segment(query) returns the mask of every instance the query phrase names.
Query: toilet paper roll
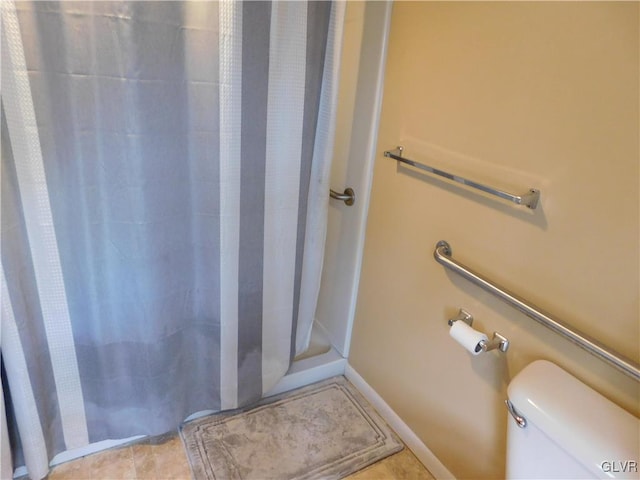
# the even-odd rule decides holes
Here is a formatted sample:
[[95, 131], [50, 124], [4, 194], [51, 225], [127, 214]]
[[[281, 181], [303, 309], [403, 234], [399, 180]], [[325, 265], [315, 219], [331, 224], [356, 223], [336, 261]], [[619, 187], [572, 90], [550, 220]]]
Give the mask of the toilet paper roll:
[[476, 330], [471, 327], [463, 321], [455, 321], [450, 329], [450, 336], [453, 338], [468, 351], [474, 355], [477, 355], [483, 351], [479, 342], [483, 340], [487, 343], [488, 337], [483, 333]]

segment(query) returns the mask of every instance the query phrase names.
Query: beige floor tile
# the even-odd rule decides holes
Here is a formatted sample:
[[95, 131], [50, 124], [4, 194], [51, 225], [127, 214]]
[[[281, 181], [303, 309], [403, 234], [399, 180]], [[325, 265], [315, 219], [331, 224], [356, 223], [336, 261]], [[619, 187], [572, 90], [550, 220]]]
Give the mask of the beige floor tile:
[[404, 450], [392, 456], [387, 458], [384, 462], [391, 473], [394, 480], [430, 480], [435, 479], [413, 454], [407, 447]]
[[[49, 475], [49, 480], [122, 480], [126, 479], [147, 480], [191, 480], [191, 474], [186, 455], [180, 437], [174, 435], [125, 447], [102, 452], [56, 466]], [[430, 480], [434, 479], [408, 448], [404, 450], [349, 476], [346, 480]]]
[[392, 473], [387, 467], [384, 460], [372, 465], [351, 475], [345, 478], [347, 480], [392, 480]]
[[135, 472], [137, 480], [157, 480], [157, 474], [155, 458], [155, 454], [153, 450], [153, 446], [147, 443], [142, 443], [140, 444], [135, 444], [131, 446], [133, 457]]
[[170, 438], [164, 442], [153, 446], [156, 468], [156, 478], [159, 480], [187, 480], [191, 479], [191, 473], [184, 448], [181, 440], [177, 435]]
[[61, 464], [54, 467], [48, 476], [48, 480], [90, 480], [90, 469], [85, 457], [79, 459]]
[[132, 451], [131, 447], [123, 447], [109, 450], [92, 455], [86, 457], [90, 470], [91, 480], [136, 480], [136, 474]]
[[[70, 462], [59, 465], [52, 469], [49, 480], [123, 480], [127, 479], [144, 480], [191, 480], [191, 473], [184, 447], [178, 434], [174, 433], [145, 440], [139, 443], [98, 453]], [[430, 474], [407, 447], [405, 449], [347, 477], [348, 480], [434, 480]]]
[[407, 447], [405, 449], [378, 462], [348, 477], [347, 480], [433, 480], [433, 478], [423, 465], [417, 459]]

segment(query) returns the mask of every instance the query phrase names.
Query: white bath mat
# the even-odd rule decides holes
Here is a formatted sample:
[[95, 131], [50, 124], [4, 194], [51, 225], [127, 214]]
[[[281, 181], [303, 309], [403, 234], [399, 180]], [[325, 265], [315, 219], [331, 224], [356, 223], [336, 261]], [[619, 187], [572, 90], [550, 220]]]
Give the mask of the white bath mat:
[[181, 435], [186, 448], [194, 480], [232, 479], [280, 480], [291, 479], [336, 479], [345, 477], [403, 448], [402, 443], [373, 409], [344, 377], [336, 377], [307, 387], [266, 399], [252, 409], [214, 415], [201, 418], [185, 424], [181, 427]]

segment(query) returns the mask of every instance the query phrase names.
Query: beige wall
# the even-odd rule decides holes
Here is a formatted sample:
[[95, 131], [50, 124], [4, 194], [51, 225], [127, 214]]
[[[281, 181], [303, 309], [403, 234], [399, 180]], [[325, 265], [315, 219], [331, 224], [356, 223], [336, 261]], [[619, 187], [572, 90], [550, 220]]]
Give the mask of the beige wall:
[[[358, 302], [349, 362], [458, 478], [503, 478], [507, 414], [503, 405], [509, 380], [531, 361], [541, 358], [552, 360], [634, 414], [640, 414], [640, 394], [638, 384], [434, 262], [432, 254], [437, 240], [449, 240], [456, 258], [636, 361], [640, 359], [639, 287], [639, 3], [396, 2], [393, 11], [383, 105]], [[534, 212], [416, 172], [382, 156], [382, 151], [403, 143], [407, 157], [521, 193], [534, 186], [542, 190], [541, 205]], [[461, 306], [476, 316], [475, 327], [489, 333], [499, 331], [512, 341], [507, 355], [492, 352], [474, 358], [449, 337], [446, 322]]]

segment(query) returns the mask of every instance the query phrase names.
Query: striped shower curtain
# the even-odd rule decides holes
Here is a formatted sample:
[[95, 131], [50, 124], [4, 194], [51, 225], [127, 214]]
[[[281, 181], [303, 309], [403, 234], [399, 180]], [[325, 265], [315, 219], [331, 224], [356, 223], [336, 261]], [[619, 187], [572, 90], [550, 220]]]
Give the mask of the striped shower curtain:
[[2, 360], [1, 475], [9, 475], [12, 467], [25, 465], [31, 478], [44, 478], [53, 455], [103, 440], [158, 434], [176, 428], [185, 417], [197, 411], [230, 409], [256, 401], [286, 373], [292, 359], [308, 342], [318, 292], [326, 223], [328, 176], [336, 105], [337, 69], [344, 12], [343, 2], [125, 2], [2, 2], [2, 13], [2, 142], [1, 203], [2, 303], [0, 341]]

